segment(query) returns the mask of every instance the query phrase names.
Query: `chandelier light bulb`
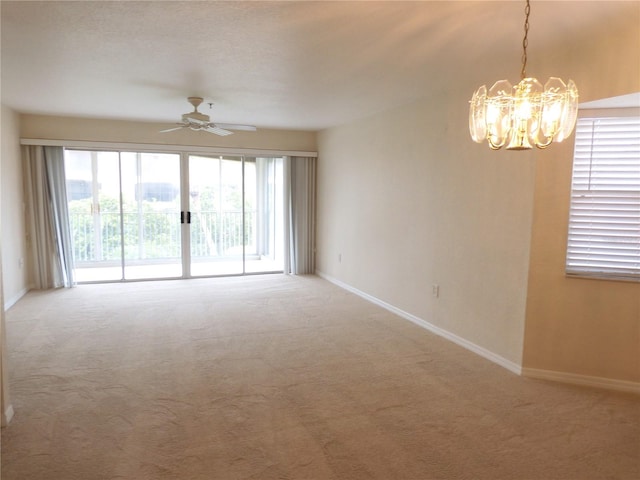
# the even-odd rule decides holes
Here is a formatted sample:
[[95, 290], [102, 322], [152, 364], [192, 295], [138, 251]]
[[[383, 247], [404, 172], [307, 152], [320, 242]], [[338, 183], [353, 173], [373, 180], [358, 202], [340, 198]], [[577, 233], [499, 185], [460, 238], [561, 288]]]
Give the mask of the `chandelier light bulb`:
[[576, 122], [578, 107], [578, 89], [571, 79], [566, 85], [560, 78], [551, 77], [544, 86], [535, 78], [526, 77], [526, 53], [530, 6], [528, 0], [526, 4], [525, 35], [523, 42], [523, 62], [521, 80], [517, 85], [513, 86], [506, 80], [497, 81], [488, 91], [485, 85], [477, 89], [470, 102], [469, 127], [472, 139], [478, 143], [487, 141], [491, 149], [497, 150], [506, 145], [507, 150], [527, 150], [536, 147], [545, 148], [553, 142], [561, 142], [571, 134]]

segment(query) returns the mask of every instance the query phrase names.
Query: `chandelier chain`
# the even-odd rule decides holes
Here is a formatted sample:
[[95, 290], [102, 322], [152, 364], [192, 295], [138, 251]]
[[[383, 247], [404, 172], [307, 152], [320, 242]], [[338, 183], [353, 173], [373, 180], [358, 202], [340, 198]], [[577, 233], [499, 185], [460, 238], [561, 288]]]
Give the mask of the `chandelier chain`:
[[526, 0], [524, 29], [525, 33], [522, 44], [523, 48], [522, 62], [521, 79], [526, 78], [527, 51], [528, 41], [529, 21], [530, 9], [530, 4], [529, 0]]

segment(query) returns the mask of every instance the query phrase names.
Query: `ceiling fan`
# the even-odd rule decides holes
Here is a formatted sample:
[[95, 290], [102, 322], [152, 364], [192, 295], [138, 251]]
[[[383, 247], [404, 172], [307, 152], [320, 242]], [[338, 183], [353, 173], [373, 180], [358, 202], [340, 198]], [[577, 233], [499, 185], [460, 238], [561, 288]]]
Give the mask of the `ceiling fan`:
[[198, 112], [198, 107], [203, 101], [203, 97], [188, 97], [188, 102], [194, 107], [193, 111], [182, 115], [182, 122], [179, 122], [177, 127], [172, 128], [160, 131], [162, 133], [178, 130], [184, 128], [188, 128], [192, 130], [203, 130], [217, 135], [224, 136], [232, 134], [232, 130], [253, 131], [257, 130], [255, 126], [217, 123], [210, 122], [210, 116]]

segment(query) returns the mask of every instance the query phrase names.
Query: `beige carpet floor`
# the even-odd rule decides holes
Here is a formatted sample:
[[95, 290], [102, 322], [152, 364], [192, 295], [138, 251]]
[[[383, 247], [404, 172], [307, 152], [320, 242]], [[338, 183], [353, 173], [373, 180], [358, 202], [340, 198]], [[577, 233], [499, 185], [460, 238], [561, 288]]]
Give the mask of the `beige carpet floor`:
[[83, 286], [69, 290], [31, 292], [7, 312], [10, 385], [15, 418], [2, 432], [2, 480], [201, 479], [229, 480], [364, 479], [526, 479], [537, 480], [640, 479], [640, 400], [637, 396], [526, 379], [513, 374], [318, 277], [268, 276]]

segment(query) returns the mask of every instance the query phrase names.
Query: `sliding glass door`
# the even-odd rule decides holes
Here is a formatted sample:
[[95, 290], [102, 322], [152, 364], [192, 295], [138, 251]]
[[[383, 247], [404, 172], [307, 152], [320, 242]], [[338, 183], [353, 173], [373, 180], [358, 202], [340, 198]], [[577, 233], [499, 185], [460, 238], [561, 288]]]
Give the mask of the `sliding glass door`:
[[75, 269], [75, 279], [79, 282], [95, 280], [120, 280], [122, 276], [121, 258], [122, 254], [122, 224], [120, 214], [120, 175], [119, 156], [117, 152], [103, 152], [70, 150], [65, 152], [65, 166], [70, 228], [73, 241], [73, 253]]
[[284, 162], [283, 157], [254, 157], [245, 159], [245, 199], [246, 211], [250, 214], [245, 216], [246, 231], [248, 232], [245, 253], [245, 271], [251, 273], [274, 271], [282, 271], [284, 267]]
[[180, 155], [176, 154], [128, 152], [121, 152], [121, 159], [121, 198], [123, 230], [123, 253], [124, 279], [172, 278], [182, 276], [182, 257], [180, 211]]
[[65, 165], [70, 226], [73, 242], [75, 277], [78, 282], [177, 277], [182, 276], [182, 258], [180, 236], [180, 156], [176, 154], [66, 150], [65, 155]]
[[70, 221], [74, 252], [75, 277], [78, 282], [105, 281], [233, 275], [284, 271], [284, 235], [283, 158], [199, 155], [160, 153], [65, 150], [65, 163]]
[[245, 157], [189, 155], [190, 272], [192, 276], [210, 276], [283, 271], [283, 196], [282, 158], [257, 158]]
[[241, 157], [213, 157], [190, 155], [189, 160], [189, 182], [190, 242], [190, 268], [191, 276], [200, 276], [240, 274], [245, 270], [243, 264], [245, 239], [243, 221], [244, 212], [243, 195], [243, 162]]

